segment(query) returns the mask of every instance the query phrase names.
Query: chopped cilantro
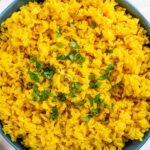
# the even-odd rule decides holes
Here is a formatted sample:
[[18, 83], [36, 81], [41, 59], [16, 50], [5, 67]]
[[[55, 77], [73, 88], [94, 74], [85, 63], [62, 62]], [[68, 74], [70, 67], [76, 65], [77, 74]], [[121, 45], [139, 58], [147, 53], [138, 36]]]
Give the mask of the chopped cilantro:
[[92, 21], [90, 25], [91, 28], [94, 29], [96, 28], [96, 22], [94, 21]]
[[43, 77], [49, 80], [52, 79], [53, 76], [55, 72], [55, 67], [53, 66], [49, 66], [51, 67], [47, 67], [46, 70], [45, 68], [41, 74]]
[[60, 30], [57, 30], [55, 33], [56, 38], [59, 38], [61, 35]]
[[76, 60], [75, 59], [75, 57], [77, 53], [77, 51], [74, 51], [68, 55], [68, 58], [72, 61]]
[[64, 45], [60, 42], [58, 42], [57, 45], [58, 48], [62, 48], [63, 46]]
[[94, 115], [98, 115], [100, 113], [100, 109], [98, 108], [93, 108], [91, 114]]
[[53, 96], [52, 101], [52, 102], [56, 102], [57, 98], [57, 96]]
[[46, 90], [42, 90], [39, 94], [40, 100], [44, 101], [48, 99], [50, 94], [50, 92]]
[[52, 109], [50, 118], [53, 120], [56, 120], [58, 118], [59, 114], [57, 107], [53, 107]]
[[90, 84], [90, 88], [95, 89], [99, 88], [101, 85], [101, 83], [97, 82], [91, 82]]
[[76, 106], [83, 106], [85, 103], [85, 101], [83, 100], [78, 102], [77, 101]]
[[76, 56], [76, 60], [75, 61], [82, 66], [82, 65], [85, 61], [85, 57], [83, 57], [79, 52]]
[[88, 122], [90, 120], [91, 116], [89, 115], [85, 116], [84, 115], [83, 120], [84, 122]]
[[114, 111], [115, 106], [114, 102], [113, 104], [112, 102], [111, 107]]
[[113, 49], [108, 49], [104, 52], [107, 53], [113, 53]]
[[90, 79], [88, 80], [93, 80], [91, 81], [96, 80], [95, 76], [92, 74], [90, 74], [88, 78]]
[[76, 97], [76, 93], [81, 91], [81, 86], [79, 82], [73, 82], [71, 88], [71, 93], [69, 94], [73, 97]]
[[33, 91], [36, 92], [38, 91], [38, 86], [35, 84], [33, 87]]
[[33, 101], [37, 101], [38, 99], [38, 95], [34, 90], [32, 93], [32, 97]]
[[65, 54], [62, 53], [61, 55], [57, 57], [57, 60], [66, 60], [67, 56], [66, 58]]
[[108, 72], [114, 69], [114, 65], [113, 64], [109, 64], [106, 69], [105, 71]]
[[30, 60], [31, 63], [33, 63], [37, 61], [37, 58], [33, 57], [31, 57]]
[[100, 97], [100, 94], [98, 94], [94, 97], [94, 101], [99, 105], [103, 105], [104, 103], [104, 99], [103, 101]]
[[58, 99], [62, 102], [66, 101], [67, 99], [65, 95], [66, 94], [61, 93], [58, 95]]
[[72, 85], [72, 89], [74, 89], [76, 91], [80, 91], [81, 87], [80, 83], [78, 82], [73, 82]]
[[36, 64], [37, 71], [40, 72], [42, 70], [43, 66], [43, 62], [41, 62], [37, 61]]
[[96, 79], [98, 80], [102, 80], [109, 79], [109, 75], [110, 76], [108, 72], [102, 75], [98, 78]]
[[31, 64], [32, 63], [36, 63], [36, 65], [37, 71], [41, 71], [42, 67], [43, 67], [43, 63], [37, 60], [37, 58], [33, 57], [31, 58], [30, 59]]
[[80, 47], [77, 42], [78, 41], [76, 41], [72, 39], [70, 43], [70, 46], [74, 49], [79, 49]]
[[90, 107], [93, 107], [94, 102], [93, 99], [94, 98], [88, 98], [90, 105]]
[[40, 82], [40, 80], [38, 76], [39, 75], [31, 71], [29, 71], [29, 73], [31, 80], [32, 80], [36, 82]]
[[84, 57], [79, 53], [75, 50], [73, 52], [68, 55], [68, 58], [73, 62], [75, 62], [81, 65], [85, 62], [85, 57]]

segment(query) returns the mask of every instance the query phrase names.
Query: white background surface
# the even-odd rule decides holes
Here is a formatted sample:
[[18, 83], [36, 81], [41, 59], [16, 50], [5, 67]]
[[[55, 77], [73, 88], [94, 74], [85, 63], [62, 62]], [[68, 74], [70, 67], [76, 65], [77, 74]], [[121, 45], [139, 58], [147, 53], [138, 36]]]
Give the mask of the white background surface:
[[[150, 0], [127, 0], [129, 1], [142, 13], [145, 17], [150, 23]], [[0, 0], [0, 13], [6, 8], [8, 4], [9, 4], [13, 1], [15, 0]], [[150, 138], [146, 143], [140, 150], [150, 150]]]

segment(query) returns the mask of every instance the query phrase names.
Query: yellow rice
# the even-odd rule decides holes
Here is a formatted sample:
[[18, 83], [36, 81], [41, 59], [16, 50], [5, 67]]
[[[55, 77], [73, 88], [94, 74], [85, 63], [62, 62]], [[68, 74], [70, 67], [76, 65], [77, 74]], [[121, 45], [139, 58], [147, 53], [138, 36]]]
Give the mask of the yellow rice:
[[[139, 20], [126, 13], [125, 9], [120, 7], [112, 0], [46, 0], [42, 5], [35, 2], [31, 3], [22, 7], [20, 11], [14, 13], [11, 17], [1, 24], [0, 38], [0, 119], [3, 125], [3, 131], [11, 137], [12, 141], [16, 141], [20, 136], [22, 139], [22, 144], [32, 150], [90, 150], [94, 149], [99, 150], [121, 150], [129, 139], [142, 141], [145, 132], [149, 130], [150, 124], [150, 106], [148, 100], [150, 97], [150, 49], [147, 45], [150, 43], [145, 30], [139, 24]], [[29, 69], [35, 69], [35, 65], [28, 59], [34, 57], [46, 64], [55, 66], [56, 72], [51, 80], [47, 80], [42, 84], [38, 84], [40, 90], [48, 89], [51, 84], [51, 92], [56, 95], [60, 92], [64, 93], [67, 97], [67, 102], [53, 101], [51, 96], [45, 101], [33, 101], [31, 94], [33, 89], [26, 89], [26, 84], [32, 81], [29, 76]], [[88, 100], [88, 96], [93, 97], [100, 92], [101, 97], [109, 107], [112, 103], [114, 108], [106, 108], [100, 105], [100, 114], [91, 118], [87, 123], [81, 119], [88, 113], [90, 108]], [[75, 39], [80, 46], [79, 53], [86, 58], [82, 66], [80, 64], [66, 60], [62, 62], [56, 59], [62, 52], [66, 55], [71, 52], [70, 43], [70, 39]], [[91, 73], [98, 77], [103, 73], [102, 69], [113, 63], [115, 67], [110, 76], [110, 82], [107, 80], [100, 81], [102, 85], [97, 89], [93, 89], [89, 88], [89, 76]], [[77, 93], [77, 97], [73, 98], [69, 96], [71, 81], [76, 82], [80, 82], [82, 91]], [[49, 117], [54, 106], [57, 106], [59, 113], [58, 119], [53, 120]], [[85, 106], [77, 107], [73, 104], [82, 100], [86, 100]], [[55, 33], [61, 27], [61, 36], [56, 38]], [[89, 24], [93, 20], [96, 24], [95, 29], [91, 28]], [[63, 47], [58, 49], [56, 45], [59, 42], [63, 43]], [[104, 53], [108, 49], [113, 49], [113, 53]], [[115, 85], [119, 83], [121, 86], [112, 89], [112, 85]]]

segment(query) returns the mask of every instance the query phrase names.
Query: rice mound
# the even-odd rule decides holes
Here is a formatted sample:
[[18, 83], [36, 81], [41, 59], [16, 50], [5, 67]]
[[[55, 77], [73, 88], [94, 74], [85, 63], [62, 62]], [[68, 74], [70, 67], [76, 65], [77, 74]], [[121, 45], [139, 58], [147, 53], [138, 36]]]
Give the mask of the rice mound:
[[[25, 6], [21, 7], [20, 11], [16, 12], [1, 25], [0, 34], [0, 72], [1, 76], [0, 81], [0, 119], [3, 125], [3, 129], [4, 133], [10, 135], [13, 142], [21, 138], [23, 145], [33, 150], [90, 150], [94, 149], [101, 150], [121, 150], [125, 145], [128, 140], [142, 140], [145, 132], [149, 130], [150, 124], [150, 107], [149, 103], [150, 95], [150, 49], [148, 45], [150, 42], [145, 31], [139, 24], [139, 20], [126, 13], [125, 9], [121, 7], [113, 0], [47, 0], [43, 3], [31, 2]], [[36, 64], [30, 61], [31, 58], [35, 58], [46, 66], [54, 66], [56, 70], [53, 76], [49, 81], [42, 76], [38, 75], [41, 82], [36, 83], [40, 92], [46, 88], [52, 94], [45, 100], [33, 100], [33, 91], [32, 84], [36, 84], [28, 73], [31, 70], [36, 72]], [[79, 60], [71, 61], [72, 57], [70, 59], [60, 60], [58, 58], [62, 53], [65, 57], [74, 50], [76, 50], [85, 60], [80, 65]], [[105, 79], [95, 80], [104, 74], [105, 70], [111, 63], [115, 66], [110, 72], [109, 79]], [[71, 96], [72, 83], [80, 83], [81, 91], [75, 91], [76, 96]], [[58, 112], [53, 114], [58, 115], [56, 119], [51, 117], [53, 108], [57, 108]], [[99, 106], [95, 101], [92, 106], [91, 99], [96, 101], [95, 95], [100, 96], [99, 101]], [[60, 101], [58, 97], [58, 93], [63, 93], [66, 97]], [[90, 112], [97, 107], [98, 112], [94, 112], [91, 116]], [[91, 73], [95, 79], [89, 79]], [[84, 104], [78, 103], [84, 100]], [[73, 40], [72, 45], [69, 43]]]

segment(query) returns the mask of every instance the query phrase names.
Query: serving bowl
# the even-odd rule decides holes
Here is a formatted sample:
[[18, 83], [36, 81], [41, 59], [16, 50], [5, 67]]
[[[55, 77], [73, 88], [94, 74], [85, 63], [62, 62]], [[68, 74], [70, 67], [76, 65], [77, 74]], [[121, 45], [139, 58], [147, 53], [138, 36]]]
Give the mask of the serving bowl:
[[[150, 36], [150, 24], [138, 10], [132, 5], [130, 3], [128, 0], [116, 0], [119, 4], [121, 6], [125, 7], [129, 13], [135, 17], [140, 19], [140, 23], [147, 31], [148, 36]], [[23, 150], [27, 149], [25, 148], [21, 145], [19, 141], [17, 142], [11, 142], [11, 140], [9, 136], [4, 134], [2, 130], [2, 126], [0, 123], [0, 150], [7, 150], [10, 148], [16, 150]], [[20, 6], [21, 6], [29, 2], [34, 0], [12, 0], [12, 2], [0, 15], [0, 23], [1, 23], [10, 16], [13, 12], [18, 10]], [[145, 135], [142, 142], [138, 141], [129, 141], [124, 148], [124, 150], [139, 150], [145, 143], [150, 137], [150, 131], [148, 131]], [[2, 149], [1, 146], [2, 144], [4, 148]], [[9, 145], [9, 148], [8, 147]]]

